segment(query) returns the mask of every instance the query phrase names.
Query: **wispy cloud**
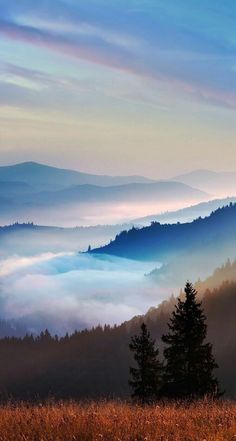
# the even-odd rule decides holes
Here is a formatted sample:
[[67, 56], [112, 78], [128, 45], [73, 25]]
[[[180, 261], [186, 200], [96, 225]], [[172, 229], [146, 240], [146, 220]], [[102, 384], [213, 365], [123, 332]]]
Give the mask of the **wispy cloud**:
[[93, 63], [103, 64], [109, 66], [126, 70], [129, 69], [128, 65], [128, 61], [133, 55], [123, 47], [116, 46], [116, 50], [114, 54], [114, 43], [110, 43], [106, 40], [100, 37], [89, 36], [81, 34], [69, 35], [52, 32], [34, 27], [11, 22], [3, 20], [0, 20], [0, 33], [12, 39], [21, 40], [24, 42], [38, 46], [44, 47], [48, 49], [57, 51], [65, 55], [84, 59]]
[[[0, 20], [0, 34], [11, 39], [59, 53], [65, 56], [112, 68], [158, 81], [165, 82], [176, 88], [194, 99], [206, 101], [212, 104], [236, 108], [236, 86], [235, 75], [232, 67], [235, 63], [236, 47], [233, 39], [225, 29], [221, 29], [222, 38], [217, 40], [210, 29], [208, 33], [200, 28], [201, 23], [193, 15], [180, 16], [176, 7], [169, 8], [171, 2], [169, 0], [165, 8], [159, 1], [156, 5], [151, 0], [145, 4], [133, 0], [130, 6], [122, 10], [122, 6], [111, 4], [109, 8], [101, 8], [96, 1], [78, 5], [74, 2], [55, 1], [51, 0], [35, 5], [31, 1], [17, 2], [13, 1], [10, 6], [3, 8]], [[212, 14], [215, 18], [215, 26], [219, 26], [220, 14]], [[190, 5], [188, 10], [194, 10], [194, 6]], [[183, 13], [183, 6], [181, 1], [180, 8]]]
[[[235, 0], [198, 2], [194, 0], [118, 0], [44, 0], [37, 2], [30, 0], [0, 0], [0, 89], [1, 119], [7, 105], [7, 116], [13, 115], [8, 122], [1, 126], [0, 148], [5, 162], [13, 158], [51, 161], [58, 164], [58, 149], [68, 145], [67, 155], [59, 160], [71, 167], [77, 157], [76, 167], [95, 172], [117, 173], [114, 157], [119, 158], [119, 173], [128, 173], [131, 166], [134, 173], [145, 173], [152, 176], [163, 176], [172, 163], [172, 168], [181, 170], [183, 155], [188, 157], [189, 167], [221, 168], [221, 158], [216, 158], [215, 151], [222, 143], [226, 152], [224, 159], [224, 167], [231, 167], [235, 125], [233, 121], [236, 107], [236, 44], [235, 31], [236, 9]], [[48, 122], [54, 117], [67, 123], [60, 131]], [[24, 126], [14, 119], [20, 112], [26, 119]], [[44, 122], [44, 126], [30, 123], [32, 115]], [[134, 158], [134, 151], [140, 162], [127, 161], [127, 157]], [[74, 125], [73, 134], [71, 130], [71, 120]], [[147, 154], [142, 148], [147, 145]], [[156, 163], [161, 164], [157, 170]]]

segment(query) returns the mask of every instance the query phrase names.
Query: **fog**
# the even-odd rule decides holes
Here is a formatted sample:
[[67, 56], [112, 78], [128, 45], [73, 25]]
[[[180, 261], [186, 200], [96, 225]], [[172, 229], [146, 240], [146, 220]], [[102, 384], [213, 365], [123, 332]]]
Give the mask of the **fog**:
[[189, 198], [176, 200], [168, 198], [164, 201], [160, 200], [157, 195], [156, 200], [146, 201], [141, 199], [137, 202], [133, 201], [127, 202], [101, 202], [103, 203], [94, 202], [89, 204], [83, 203], [70, 203], [44, 206], [39, 204], [32, 206], [28, 204], [10, 207], [2, 207], [0, 215], [0, 223], [2, 226], [11, 224], [17, 221], [21, 223], [26, 222], [32, 222], [39, 225], [53, 226], [71, 228], [78, 226], [85, 227], [100, 225], [111, 225], [125, 223], [132, 221], [137, 218], [143, 217], [155, 214], [157, 215], [169, 211], [173, 211], [190, 206], [199, 201]]
[[[103, 255], [91, 255], [78, 252], [86, 250], [90, 244], [94, 247], [106, 244], [122, 230], [131, 228], [131, 224], [76, 228], [42, 227], [18, 224], [0, 229], [0, 319], [15, 320], [26, 326], [30, 332], [37, 333], [47, 327], [52, 333], [64, 334], [79, 329], [90, 328], [99, 324], [119, 324], [137, 315], [145, 313], [150, 307], [158, 305], [161, 301], [169, 298], [171, 294], [177, 295], [188, 279], [194, 282], [200, 278], [204, 279], [229, 258], [235, 259], [236, 239], [233, 218], [226, 212], [223, 223], [221, 220], [216, 230], [206, 222], [207, 240], [203, 241], [200, 235], [198, 241], [193, 240], [194, 235], [189, 236], [189, 246], [182, 248], [181, 242], [178, 249], [172, 248], [173, 239], [167, 237], [168, 251], [162, 262], [136, 261]], [[134, 258], [144, 259], [145, 244], [141, 242]], [[104, 206], [101, 216], [107, 213]]]
[[29, 257], [19, 256], [13, 256], [0, 260], [0, 285], [1, 293], [0, 297], [2, 318], [11, 319], [17, 319], [28, 325], [31, 332], [38, 332], [46, 326], [53, 332], [61, 334], [86, 327], [90, 327], [100, 324], [118, 324], [135, 316], [146, 312], [151, 306], [155, 306], [165, 297], [165, 293], [160, 294], [150, 278], [145, 277], [145, 273], [150, 271], [157, 263], [145, 263], [131, 261], [124, 259], [107, 257], [95, 257], [84, 254], [79, 254], [71, 253], [46, 253]]
[[125, 229], [129, 229], [133, 226], [126, 224], [120, 225], [118, 225], [87, 227], [67, 228], [41, 227], [29, 225], [13, 225], [0, 230], [0, 256], [4, 257], [11, 256], [17, 253], [22, 256], [32, 256], [45, 253], [58, 253], [67, 251], [71, 252], [86, 251], [90, 245], [94, 248], [106, 244], [119, 233]]

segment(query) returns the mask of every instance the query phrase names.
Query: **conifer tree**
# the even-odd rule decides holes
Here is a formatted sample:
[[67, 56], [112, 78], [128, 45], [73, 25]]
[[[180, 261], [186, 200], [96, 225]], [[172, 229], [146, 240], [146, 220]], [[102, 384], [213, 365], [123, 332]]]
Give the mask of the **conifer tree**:
[[144, 322], [141, 326], [141, 333], [138, 337], [137, 335], [131, 338], [130, 349], [134, 354], [134, 359], [136, 362], [137, 367], [130, 367], [130, 374], [132, 378], [129, 383], [133, 391], [132, 397], [143, 404], [147, 404], [156, 400], [157, 399], [161, 383], [162, 373], [162, 366], [158, 359], [159, 350], [155, 348], [155, 341], [151, 337], [146, 325]]
[[214, 370], [218, 367], [214, 359], [212, 352], [212, 344], [205, 342], [207, 331], [206, 318], [204, 314], [201, 302], [196, 301], [197, 292], [188, 281], [185, 287], [184, 298], [180, 297], [168, 325], [169, 329], [169, 333], [163, 335], [162, 340], [166, 346], [164, 349], [164, 356], [166, 361], [163, 394], [171, 397], [180, 398], [199, 398], [207, 395], [214, 397], [218, 395], [219, 391], [218, 381], [214, 375]]

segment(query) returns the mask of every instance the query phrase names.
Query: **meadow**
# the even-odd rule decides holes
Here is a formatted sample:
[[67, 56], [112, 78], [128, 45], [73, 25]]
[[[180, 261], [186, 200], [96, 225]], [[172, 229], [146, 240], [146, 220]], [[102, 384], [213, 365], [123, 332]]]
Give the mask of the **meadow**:
[[42, 405], [18, 404], [8, 404], [0, 407], [0, 441], [7, 441], [232, 441], [236, 439], [236, 404], [229, 402], [222, 402], [214, 403], [203, 401], [188, 406], [179, 403], [163, 404], [147, 407], [136, 406], [120, 402], [80, 403], [71, 402], [65, 403], [50, 403]]

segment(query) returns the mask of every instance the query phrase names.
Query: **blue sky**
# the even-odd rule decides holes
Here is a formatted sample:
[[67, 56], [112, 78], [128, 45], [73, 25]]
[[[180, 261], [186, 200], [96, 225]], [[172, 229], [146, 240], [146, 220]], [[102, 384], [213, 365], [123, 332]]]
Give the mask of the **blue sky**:
[[101, 0], [42, 0], [38, 3], [31, 0], [0, 0], [0, 147], [2, 163], [30, 160], [36, 160], [98, 173], [122, 174], [139, 173], [154, 177], [167, 177], [193, 168], [236, 169], [235, 128], [236, 93], [236, 5], [234, 1], [156, 0], [105, 1]]

